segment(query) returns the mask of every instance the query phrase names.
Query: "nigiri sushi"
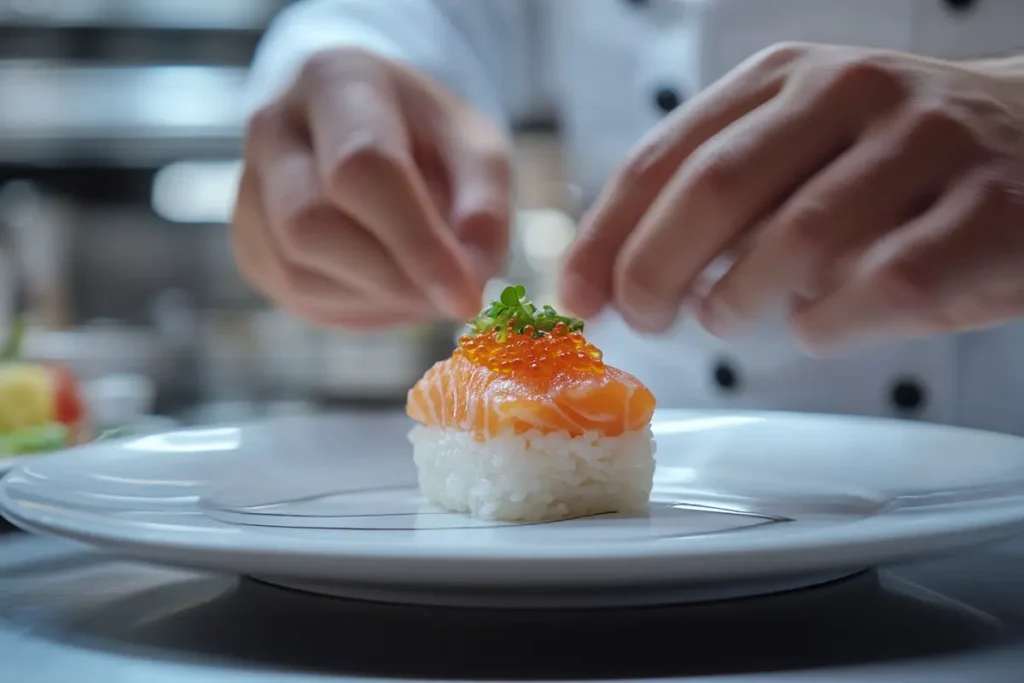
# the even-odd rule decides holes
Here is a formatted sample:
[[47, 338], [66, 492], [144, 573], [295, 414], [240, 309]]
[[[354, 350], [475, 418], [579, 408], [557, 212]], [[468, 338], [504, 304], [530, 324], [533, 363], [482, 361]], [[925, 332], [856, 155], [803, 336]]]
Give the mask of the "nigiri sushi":
[[451, 357], [434, 364], [408, 393], [407, 414], [418, 423], [409, 434], [421, 492], [433, 505], [480, 519], [506, 521], [546, 521], [611, 512], [642, 513], [647, 509], [653, 481], [655, 445], [650, 425], [656, 402], [652, 394], [636, 377], [603, 362], [602, 353], [583, 336], [583, 321], [559, 315], [550, 305], [539, 309], [526, 299], [524, 287], [506, 287], [500, 298], [469, 323], [469, 333], [461, 337]]

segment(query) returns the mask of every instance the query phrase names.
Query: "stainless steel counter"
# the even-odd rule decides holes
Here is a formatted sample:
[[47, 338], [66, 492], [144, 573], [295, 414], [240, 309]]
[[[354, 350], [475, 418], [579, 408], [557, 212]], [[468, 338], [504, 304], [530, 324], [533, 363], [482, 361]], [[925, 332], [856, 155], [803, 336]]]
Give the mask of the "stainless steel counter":
[[857, 681], [1019, 683], [1024, 671], [1024, 540], [947, 560], [863, 575], [825, 587], [766, 598], [683, 608], [555, 613], [530, 612], [512, 613], [414, 608], [332, 600], [294, 593], [235, 578], [191, 573], [125, 562], [66, 542], [11, 533], [0, 537], [0, 671], [4, 680], [91, 683], [210, 683], [390, 679], [472, 679], [571, 680], [655, 678], [704, 682], [788, 682], [843, 683]]

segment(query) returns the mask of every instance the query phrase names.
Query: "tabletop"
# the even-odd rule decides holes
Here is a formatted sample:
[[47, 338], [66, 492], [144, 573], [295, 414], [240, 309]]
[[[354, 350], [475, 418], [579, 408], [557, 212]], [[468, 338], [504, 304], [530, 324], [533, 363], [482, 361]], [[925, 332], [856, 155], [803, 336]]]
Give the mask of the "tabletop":
[[1024, 658], [1024, 539], [929, 562], [868, 572], [828, 585], [779, 595], [702, 605], [618, 610], [544, 611], [496, 611], [415, 607], [343, 601], [287, 591], [243, 578], [196, 573], [135, 563], [65, 541], [12, 532], [0, 535], [0, 671], [4, 680], [91, 683], [205, 683], [386, 680], [604, 680], [649, 678], [725, 683], [912, 681], [1021, 681]]

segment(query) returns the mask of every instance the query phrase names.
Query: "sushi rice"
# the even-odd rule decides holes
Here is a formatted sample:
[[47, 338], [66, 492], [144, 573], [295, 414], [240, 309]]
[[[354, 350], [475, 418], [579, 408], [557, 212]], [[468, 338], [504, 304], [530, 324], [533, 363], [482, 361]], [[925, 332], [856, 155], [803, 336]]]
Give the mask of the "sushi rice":
[[642, 514], [646, 512], [653, 484], [656, 445], [649, 426], [610, 437], [591, 430], [578, 436], [532, 430], [521, 433], [509, 431], [481, 439], [471, 432], [435, 426], [416, 425], [409, 433], [422, 494], [432, 503], [452, 512], [467, 513], [478, 519], [529, 522], [560, 519], [605, 513]]

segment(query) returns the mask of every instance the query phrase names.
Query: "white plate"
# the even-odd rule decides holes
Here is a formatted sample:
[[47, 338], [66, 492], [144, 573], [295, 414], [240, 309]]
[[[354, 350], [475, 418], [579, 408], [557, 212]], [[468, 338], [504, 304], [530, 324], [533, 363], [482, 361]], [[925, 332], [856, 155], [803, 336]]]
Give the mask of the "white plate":
[[[116, 429], [129, 431], [133, 434], [139, 436], [146, 434], [165, 432], [177, 426], [177, 421], [169, 417], [157, 415], [139, 415], [135, 420], [118, 424]], [[20, 455], [0, 456], [0, 477], [20, 466], [32, 460], [48, 454], [45, 452]]]
[[870, 566], [957, 549], [1024, 531], [1024, 440], [1008, 436], [906, 422], [778, 413], [714, 413], [661, 411], [653, 424], [658, 444], [658, 466], [650, 516], [635, 518], [607, 515], [562, 522], [528, 525], [480, 522], [431, 508], [418, 497], [404, 415], [300, 416], [237, 427], [188, 430], [89, 445], [67, 453], [34, 458], [0, 482], [0, 506], [9, 520], [25, 529], [70, 537], [138, 558], [184, 566], [238, 573], [297, 588], [371, 599], [510, 606], [626, 604], [710, 599], [779, 590], [834, 578]]
[[25, 462], [30, 456], [6, 456], [4, 457], [0, 457], [0, 476], [1, 476], [9, 472]]

